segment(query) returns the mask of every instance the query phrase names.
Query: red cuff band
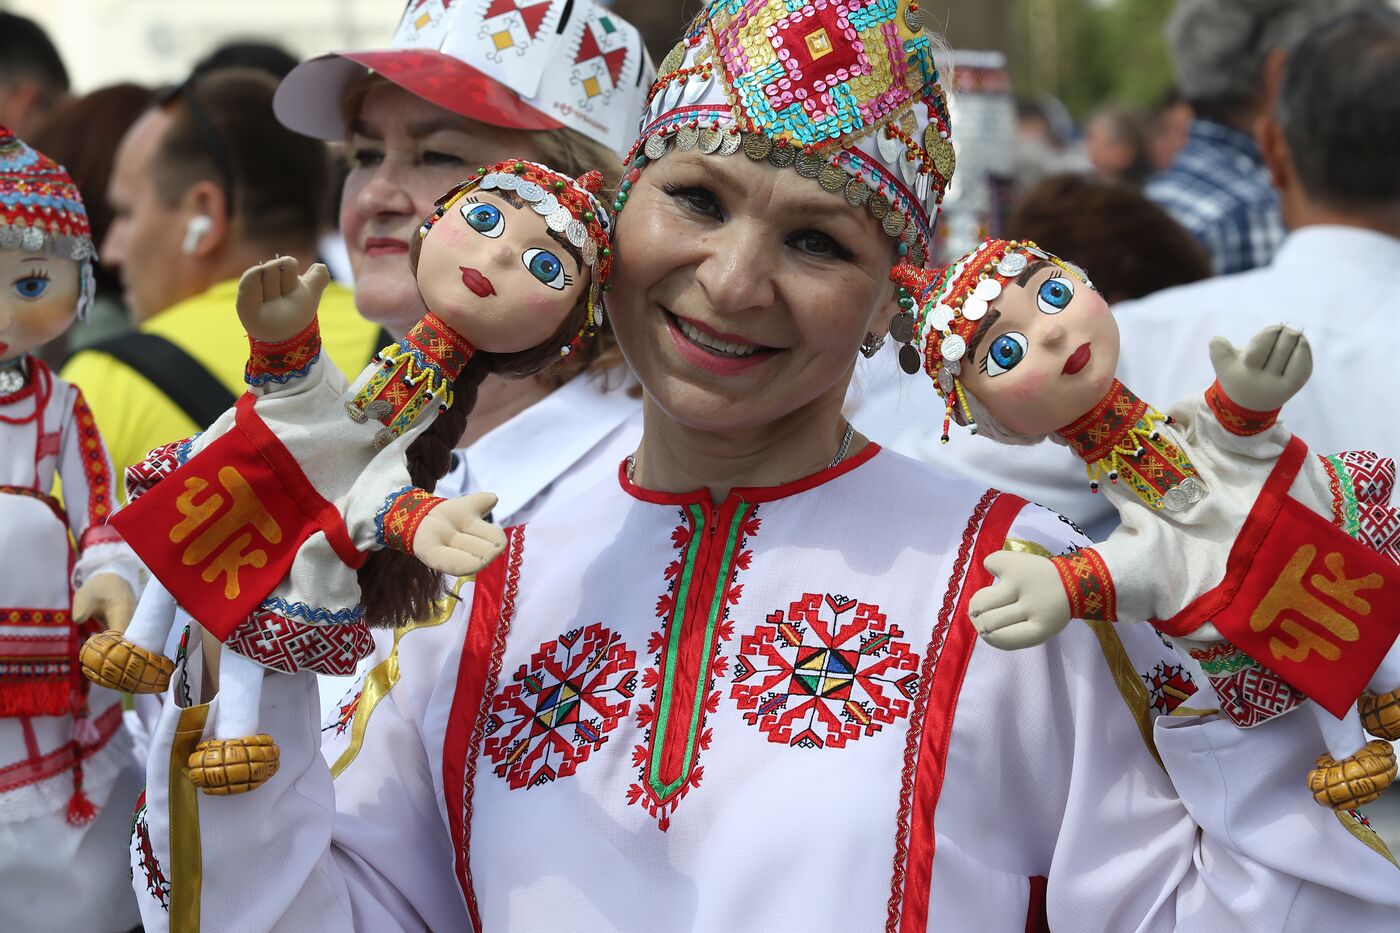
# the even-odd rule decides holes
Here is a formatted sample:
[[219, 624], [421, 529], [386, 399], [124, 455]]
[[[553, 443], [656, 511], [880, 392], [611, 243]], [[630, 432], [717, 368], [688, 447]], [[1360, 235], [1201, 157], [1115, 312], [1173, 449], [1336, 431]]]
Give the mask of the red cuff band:
[[1117, 620], [1116, 593], [1110, 573], [1098, 552], [1091, 548], [1085, 548], [1070, 554], [1055, 557], [1050, 560], [1059, 573], [1069, 601], [1072, 617], [1088, 621], [1103, 621], [1112, 622]]
[[1252, 436], [1266, 431], [1276, 423], [1280, 409], [1264, 412], [1247, 409], [1230, 400], [1216, 380], [1205, 393], [1205, 400], [1217, 419], [1226, 430], [1238, 436]]
[[414, 538], [419, 525], [430, 511], [445, 500], [416, 487], [401, 494], [389, 507], [383, 523], [382, 536], [385, 546], [411, 554]]

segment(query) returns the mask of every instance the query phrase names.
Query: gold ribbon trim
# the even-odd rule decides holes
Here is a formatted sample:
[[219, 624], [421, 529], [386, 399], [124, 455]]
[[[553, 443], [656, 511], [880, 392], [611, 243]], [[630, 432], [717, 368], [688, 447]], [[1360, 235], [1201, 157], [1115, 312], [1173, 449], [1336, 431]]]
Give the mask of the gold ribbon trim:
[[200, 925], [202, 882], [202, 854], [199, 823], [198, 791], [188, 778], [188, 761], [197, 744], [202, 740], [209, 710], [208, 703], [183, 709], [178, 722], [169, 760], [169, 797], [171, 892], [169, 911], [170, 929], [186, 933], [198, 933]]

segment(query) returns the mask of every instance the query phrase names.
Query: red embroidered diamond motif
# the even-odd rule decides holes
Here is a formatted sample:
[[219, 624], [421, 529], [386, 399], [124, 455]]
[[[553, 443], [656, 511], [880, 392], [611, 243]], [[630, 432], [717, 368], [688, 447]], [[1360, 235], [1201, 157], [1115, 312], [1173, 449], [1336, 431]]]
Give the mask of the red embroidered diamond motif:
[[830, 103], [829, 96], [823, 99], [832, 86], [870, 73], [871, 66], [857, 32], [847, 19], [845, 3], [834, 2], [820, 7], [805, 7], [775, 25], [773, 43], [787, 76], [764, 88], [775, 110], [783, 110], [797, 100], [810, 112], [825, 111]]

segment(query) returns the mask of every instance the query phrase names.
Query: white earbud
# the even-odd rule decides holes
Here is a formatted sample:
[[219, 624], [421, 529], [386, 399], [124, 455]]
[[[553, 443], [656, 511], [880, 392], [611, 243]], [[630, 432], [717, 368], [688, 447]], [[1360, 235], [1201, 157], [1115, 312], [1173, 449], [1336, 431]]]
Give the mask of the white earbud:
[[192, 255], [198, 247], [200, 241], [213, 227], [213, 220], [205, 214], [189, 218], [181, 248], [184, 255]]

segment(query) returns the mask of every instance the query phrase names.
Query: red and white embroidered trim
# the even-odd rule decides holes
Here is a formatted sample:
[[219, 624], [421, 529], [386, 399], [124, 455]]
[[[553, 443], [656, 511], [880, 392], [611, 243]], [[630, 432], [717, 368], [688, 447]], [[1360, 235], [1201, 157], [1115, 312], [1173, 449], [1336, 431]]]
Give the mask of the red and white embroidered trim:
[[88, 485], [88, 527], [104, 525], [112, 513], [114, 502], [111, 470], [103, 443], [94, 418], [80, 391], [75, 389], [73, 408], [77, 440]]
[[312, 625], [294, 621], [274, 612], [254, 612], [230, 636], [225, 643], [240, 654], [270, 669], [293, 674], [307, 669], [321, 675], [344, 676], [354, 673], [359, 661], [370, 654], [374, 647], [373, 639], [364, 623]]
[[56, 776], [71, 770], [80, 762], [88, 759], [105, 747], [122, 723], [122, 711], [120, 703], [114, 703], [91, 721], [97, 730], [98, 738], [94, 744], [84, 746], [76, 742], [66, 742], [46, 755], [33, 757], [0, 768], [0, 794]]
[[1223, 427], [1231, 433], [1240, 436], [1254, 436], [1267, 430], [1276, 424], [1280, 409], [1264, 412], [1247, 409], [1235, 403], [1225, 394], [1217, 380], [1206, 390], [1205, 397], [1207, 404]]
[[1094, 548], [1083, 548], [1073, 553], [1055, 557], [1051, 561], [1060, 575], [1070, 606], [1072, 617], [1088, 621], [1117, 622], [1116, 592], [1111, 575], [1102, 558]]

